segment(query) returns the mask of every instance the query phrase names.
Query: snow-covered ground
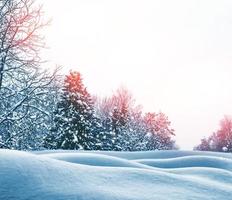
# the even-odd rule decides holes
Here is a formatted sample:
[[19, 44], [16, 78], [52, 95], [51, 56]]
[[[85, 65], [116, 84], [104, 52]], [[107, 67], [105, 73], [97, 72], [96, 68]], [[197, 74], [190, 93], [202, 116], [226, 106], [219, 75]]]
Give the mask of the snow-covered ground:
[[232, 155], [223, 153], [198, 152], [188, 151], [163, 151], [141, 152], [115, 152], [59, 151], [46, 151], [29, 153], [16, 151], [4, 150], [0, 150], [0, 200], [90, 200], [175, 200], [232, 200]]

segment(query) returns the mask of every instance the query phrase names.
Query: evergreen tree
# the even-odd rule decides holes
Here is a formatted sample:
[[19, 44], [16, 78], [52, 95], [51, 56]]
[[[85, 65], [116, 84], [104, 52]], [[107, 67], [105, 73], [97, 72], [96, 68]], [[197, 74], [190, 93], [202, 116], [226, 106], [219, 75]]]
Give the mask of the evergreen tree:
[[113, 146], [113, 150], [114, 150], [118, 151], [123, 150], [124, 136], [124, 135], [126, 131], [126, 120], [123, 116], [126, 114], [116, 106], [113, 111], [112, 120], [112, 131], [114, 132], [115, 138], [115, 142]]
[[112, 125], [113, 131], [115, 134], [115, 143], [113, 147], [113, 150], [118, 150], [116, 151], [125, 150], [125, 143], [127, 139], [126, 136], [127, 132], [127, 128], [129, 121], [130, 117], [130, 113], [132, 97], [130, 93], [124, 88], [119, 88], [116, 93], [112, 98], [113, 104], [114, 105], [112, 115]]
[[115, 132], [113, 126], [113, 117], [112, 106], [112, 102], [110, 98], [102, 98], [104, 99], [99, 98], [95, 98], [95, 103], [94, 105], [97, 117], [101, 121], [102, 129], [100, 136], [101, 144], [101, 150], [111, 150], [115, 149], [116, 141], [116, 137]]
[[126, 126], [126, 130], [123, 136], [123, 146], [122, 146], [124, 151], [137, 151], [146, 150], [145, 140], [144, 140], [146, 133], [146, 131], [143, 120], [142, 112], [140, 107], [135, 108], [131, 109], [128, 121]]
[[101, 144], [99, 141], [101, 131], [102, 133], [101, 125], [95, 115], [92, 98], [85, 87], [84, 87], [80, 73], [76, 72], [72, 72], [66, 76], [60, 99], [57, 104], [57, 108], [55, 114], [54, 121], [55, 125], [50, 136], [46, 138], [45, 145], [47, 147], [66, 149], [84, 149], [88, 150], [100, 148]]
[[98, 132], [100, 142], [97, 149], [100, 150], [112, 150], [115, 145], [115, 132], [113, 131], [112, 124], [112, 118], [108, 117], [101, 121], [101, 124], [102, 126]]

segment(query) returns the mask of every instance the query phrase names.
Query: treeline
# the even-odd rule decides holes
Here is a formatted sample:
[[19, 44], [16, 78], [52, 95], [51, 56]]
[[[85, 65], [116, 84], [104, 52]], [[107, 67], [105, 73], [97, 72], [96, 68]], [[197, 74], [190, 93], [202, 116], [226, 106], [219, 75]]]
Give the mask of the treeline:
[[209, 151], [228, 152], [232, 152], [232, 117], [228, 116], [225, 116], [220, 122], [220, 128], [215, 132], [207, 138], [204, 138], [202, 139], [200, 144], [193, 149], [197, 150], [204, 151]]
[[[5, 148], [24, 150], [57, 149], [74, 149], [97, 150], [134, 151], [150, 150], [175, 149], [177, 148], [173, 139], [174, 135], [174, 131], [170, 126], [170, 122], [164, 113], [143, 113], [141, 105], [135, 105], [135, 100], [128, 90], [121, 87], [110, 97], [101, 98], [93, 97], [87, 90], [83, 83], [79, 72], [70, 72], [64, 79], [54, 74], [49, 78], [49, 82], [41, 80], [32, 88], [19, 84], [22, 93], [14, 92], [13, 99], [7, 98], [9, 94], [1, 93], [1, 115], [2, 119], [0, 123], [0, 147]], [[37, 79], [32, 79], [33, 84]]]
[[176, 149], [176, 147], [173, 139], [174, 131], [170, 126], [170, 122], [165, 114], [161, 113], [147, 113], [143, 114], [141, 106], [137, 106], [131, 94], [126, 89], [122, 88], [118, 89], [111, 97], [101, 99], [92, 97], [88, 92], [82, 81], [80, 73], [76, 72], [72, 72], [66, 76], [57, 102], [57, 106], [54, 113], [53, 124], [49, 135], [45, 137], [44, 144], [45, 148], [54, 149], [75, 149], [98, 150], [134, 151], [147, 150]]
[[42, 60], [40, 57], [40, 51], [44, 46], [44, 41], [40, 32], [47, 24], [43, 19], [41, 6], [36, 5], [34, 0], [5, 0], [0, 2], [0, 147], [5, 148], [27, 150], [44, 149], [42, 148], [55, 149], [80, 149], [113, 150], [126, 150], [130, 151], [139, 150], [166, 149], [171, 149], [175, 148], [175, 143], [173, 140], [174, 132], [170, 127], [170, 123], [167, 117], [162, 113], [149, 113], [143, 114], [141, 108], [134, 104], [134, 100], [127, 90], [120, 89], [111, 97], [102, 99], [94, 98], [90, 95], [82, 82], [80, 74], [76, 72], [72, 72], [64, 79], [57, 74], [58, 70], [50, 71], [45, 71], [41, 69]]
[[[72, 149], [134, 151], [139, 150], [172, 149], [176, 149], [174, 138], [174, 131], [167, 116], [163, 113], [155, 113], [153, 112], [143, 113], [141, 106], [136, 105], [135, 101], [129, 91], [124, 88], [120, 88], [109, 97], [103, 98], [98, 98], [91, 95], [83, 84], [80, 73], [76, 72], [72, 72], [65, 77], [59, 76], [59, 69], [47, 71], [41, 68], [42, 60], [40, 57], [40, 50], [45, 47], [43, 37], [40, 32], [47, 24], [43, 19], [41, 6], [36, 5], [34, 0], [5, 0], [0, 2], [0, 148], [4, 148], [24, 150], [53, 149]], [[201, 144], [194, 149], [198, 150], [203, 150], [232, 152], [232, 118], [226, 117], [221, 123], [220, 129], [209, 137], [202, 139]]]

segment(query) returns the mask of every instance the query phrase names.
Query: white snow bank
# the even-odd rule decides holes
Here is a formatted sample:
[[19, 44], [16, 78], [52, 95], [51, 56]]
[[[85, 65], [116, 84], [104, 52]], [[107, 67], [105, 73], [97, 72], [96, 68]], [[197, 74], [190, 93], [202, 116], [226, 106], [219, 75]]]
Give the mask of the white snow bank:
[[175, 168], [194, 167], [210, 167], [214, 168], [225, 169], [231, 171], [232, 171], [232, 159], [220, 157], [206, 156], [187, 156], [183, 157], [166, 159], [145, 159], [133, 160], [135, 161], [142, 164], [151, 166], [155, 167], [164, 168]]
[[152, 167], [135, 162], [120, 158], [106, 155], [103, 155], [91, 153], [81, 153], [77, 152], [75, 153], [53, 153], [42, 155], [44, 156], [55, 159], [69, 162], [74, 163], [82, 164], [86, 165], [97, 166], [119, 167], [127, 167], [144, 168], [151, 169]]
[[35, 151], [32, 153], [37, 154], [49, 154], [54, 153], [52, 154], [63, 153], [91, 153], [107, 155], [116, 157], [123, 158], [130, 160], [141, 159], [162, 159], [173, 158], [189, 156], [195, 156], [193, 155], [200, 156], [210, 156], [224, 158], [228, 158], [232, 159], [232, 154], [228, 153], [211, 152], [193, 151], [182, 151], [176, 150], [162, 151], [164, 150], [156, 151], [142, 151], [132, 152], [112, 151], [85, 151], [79, 150], [81, 151], [73, 150], [48, 150], [50, 151], [44, 150], [46, 151]]
[[[121, 164], [117, 162], [118, 167], [114, 166], [108, 167], [99, 166], [98, 160], [102, 161], [98, 154], [94, 158], [94, 152], [91, 156], [86, 154], [85, 162], [93, 158], [98, 166], [81, 165], [76, 163], [84, 159], [84, 155], [81, 160], [79, 155], [77, 160], [71, 160], [76, 162], [72, 164], [66, 155], [61, 155], [62, 160], [56, 160], [57, 158], [48, 153], [40, 155], [16, 151], [4, 150], [0, 150], [0, 199], [7, 200], [102, 200], [184, 200], [188, 199], [195, 200], [216, 200], [220, 199], [227, 200], [231, 200], [232, 190], [230, 182], [231, 172], [227, 170], [203, 167], [199, 168], [170, 169], [162, 169], [151, 168], [147, 169], [143, 168], [135, 168], [134, 165], [130, 166], [131, 162], [135, 163], [136, 161], [128, 161], [127, 166], [125, 158]], [[210, 170], [211, 176], [204, 178], [204, 175], [210, 171], [206, 170]], [[220, 177], [225, 177], [228, 176], [226, 181], [220, 180]], [[148, 159], [147, 156], [143, 158], [140, 154], [140, 159]], [[109, 158], [103, 156], [102, 160]], [[113, 162], [118, 160], [110, 158]], [[218, 155], [211, 159], [217, 159]], [[200, 163], [205, 163], [202, 159]], [[75, 155], [71, 156], [76, 159]]]
[[222, 187], [222, 184], [224, 184], [229, 187], [232, 187], [232, 172], [226, 170], [215, 168], [196, 167], [190, 167], [186, 168], [183, 168], [167, 169], [164, 171], [168, 172], [186, 176], [190, 176], [193, 178], [200, 178], [204, 180], [208, 179], [221, 185], [220, 187]]

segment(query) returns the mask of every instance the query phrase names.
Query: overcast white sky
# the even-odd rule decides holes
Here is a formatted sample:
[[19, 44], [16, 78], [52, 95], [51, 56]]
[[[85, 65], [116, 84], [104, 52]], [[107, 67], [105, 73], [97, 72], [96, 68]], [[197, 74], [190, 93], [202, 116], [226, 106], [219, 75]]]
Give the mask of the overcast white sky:
[[50, 66], [57, 64], [64, 66], [64, 71], [67, 72], [71, 69], [76, 69], [82, 73], [86, 85], [90, 92], [101, 95], [108, 94], [122, 84], [132, 91], [138, 103], [144, 106], [145, 111], [163, 111], [168, 115], [176, 132], [176, 140], [182, 149], [190, 149], [199, 142], [202, 137], [210, 134], [218, 128], [219, 120], [226, 114], [232, 114], [232, 0], [226, 0], [136, 0], [68, 0], [62, 1], [46, 0], [38, 0], [44, 3], [44, 9], [48, 18], [52, 18], [51, 26], [46, 31], [47, 45], [51, 48], [46, 51], [46, 56], [51, 62]]

